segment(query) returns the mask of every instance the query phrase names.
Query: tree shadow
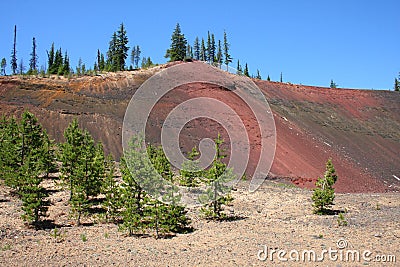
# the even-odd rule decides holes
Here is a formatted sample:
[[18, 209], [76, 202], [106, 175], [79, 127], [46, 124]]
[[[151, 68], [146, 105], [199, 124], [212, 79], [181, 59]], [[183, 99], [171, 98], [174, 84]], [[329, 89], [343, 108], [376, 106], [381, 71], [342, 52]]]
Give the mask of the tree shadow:
[[218, 218], [218, 217], [205, 218], [206, 221], [211, 222], [209, 221], [224, 222], [231, 222], [244, 220], [248, 218], [247, 216], [235, 215], [228, 215], [230, 216], [222, 217]]
[[88, 213], [92, 215], [95, 214], [101, 214], [106, 213], [106, 209], [102, 207], [96, 206], [98, 207], [91, 207], [88, 209]]
[[45, 189], [44, 191], [49, 195], [62, 191], [63, 190], [55, 189]]
[[93, 222], [82, 222], [81, 221], [80, 226], [82, 226], [86, 227], [95, 225], [95, 223]]
[[176, 236], [176, 234], [189, 234], [195, 232], [196, 230], [195, 228], [191, 226], [186, 226], [188, 227], [181, 228], [180, 227], [177, 231], [173, 232], [174, 236]]
[[139, 238], [148, 238], [152, 237], [152, 235], [147, 233], [131, 233], [133, 234], [129, 234], [125, 235], [128, 237]]
[[332, 209], [324, 209], [314, 212], [315, 214], [320, 215], [339, 215], [341, 213], [347, 213], [347, 211], [346, 210]]
[[65, 227], [72, 227], [64, 225], [56, 224], [54, 220], [47, 219], [38, 222], [34, 225], [32, 226], [37, 230], [45, 230], [58, 228]]
[[244, 220], [248, 218], [247, 216], [236, 215], [232, 215], [230, 216], [229, 216], [222, 218], [217, 219], [216, 221], [227, 222], [239, 221]]

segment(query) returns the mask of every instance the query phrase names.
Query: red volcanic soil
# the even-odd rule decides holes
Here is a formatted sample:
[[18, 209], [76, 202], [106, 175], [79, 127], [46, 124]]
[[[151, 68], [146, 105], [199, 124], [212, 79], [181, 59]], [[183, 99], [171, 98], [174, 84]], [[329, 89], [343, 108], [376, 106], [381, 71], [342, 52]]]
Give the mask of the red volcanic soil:
[[[231, 91], [213, 84], [201, 83], [193, 83], [180, 86], [165, 95], [161, 101], [155, 105], [147, 123], [146, 136], [151, 143], [161, 143], [160, 134], [162, 123], [174, 107], [190, 99], [201, 97], [213, 98], [229, 105], [240, 118], [248, 134], [250, 147], [249, 163], [246, 170], [246, 175], [250, 176], [253, 174], [260, 155], [260, 130], [257, 126], [257, 121], [252, 111], [238, 95]], [[198, 145], [202, 139], [207, 138], [216, 139], [219, 132], [224, 141], [222, 147], [227, 157], [224, 161], [229, 162], [231, 151], [231, 138], [235, 139], [245, 139], [243, 133], [231, 131], [229, 133], [218, 121], [208, 118], [203, 117], [192, 120], [185, 125], [179, 135], [180, 138], [179, 143], [182, 151], [185, 155], [195, 146], [199, 149]], [[224, 119], [230, 121], [232, 114], [227, 114], [219, 105], [210, 107], [214, 113], [224, 113]], [[190, 107], [185, 111], [189, 114], [194, 114], [193, 110], [199, 107]]]
[[399, 183], [393, 175], [398, 176], [400, 172], [399, 156], [400, 148], [400, 95], [394, 92], [382, 91], [342, 89], [334, 89], [260, 81], [255, 81], [265, 95], [274, 113], [277, 132], [277, 147], [275, 160], [271, 172], [278, 176], [288, 175], [296, 185], [307, 187], [312, 187], [317, 176], [323, 175], [325, 161], [331, 157], [339, 177], [336, 188], [340, 192], [358, 192], [371, 191], [380, 192], [398, 190]]
[[[270, 179], [285, 179], [301, 187], [312, 188], [318, 176], [323, 176], [327, 159], [331, 157], [339, 177], [336, 187], [337, 192], [383, 192], [400, 190], [400, 182], [395, 177], [400, 177], [400, 94], [395, 92], [366, 90], [333, 89], [254, 80], [265, 96], [273, 112], [276, 128], [277, 143], [274, 161], [269, 175]], [[125, 110], [134, 92], [146, 79], [167, 66], [162, 66], [147, 70], [102, 74], [98, 76], [67, 79], [54, 77], [50, 78], [38, 78], [0, 77], [0, 114], [19, 114], [27, 109], [36, 114], [40, 121], [56, 141], [63, 141], [62, 133], [72, 118], [78, 117], [81, 125], [89, 130], [95, 138], [102, 141], [107, 152], [119, 157], [122, 151], [121, 142], [121, 129]], [[159, 144], [161, 127], [166, 117], [175, 106], [186, 100], [201, 96], [212, 97], [227, 104], [238, 113], [244, 124], [250, 139], [251, 151], [247, 174], [251, 174], [258, 160], [260, 148], [259, 133], [256, 120], [250, 109], [233, 93], [225, 88], [203, 83], [193, 83], [178, 87], [163, 97], [153, 110], [147, 122], [146, 138]], [[226, 148], [229, 155], [230, 143], [226, 132], [217, 122], [207, 119], [196, 119], [186, 124], [181, 133], [180, 144], [182, 151], [188, 151], [204, 137], [215, 138], [218, 131], [222, 134], [226, 142]]]

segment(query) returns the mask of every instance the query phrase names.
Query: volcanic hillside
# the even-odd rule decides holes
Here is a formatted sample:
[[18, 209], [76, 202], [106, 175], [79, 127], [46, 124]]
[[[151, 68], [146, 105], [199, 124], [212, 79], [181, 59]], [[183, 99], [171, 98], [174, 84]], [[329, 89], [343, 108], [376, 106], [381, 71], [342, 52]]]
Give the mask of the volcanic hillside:
[[[323, 175], [326, 160], [331, 157], [339, 176], [336, 186], [337, 192], [383, 192], [400, 190], [400, 95], [396, 92], [368, 90], [334, 89], [254, 80], [264, 94], [273, 112], [276, 126], [277, 142], [275, 157], [269, 176], [270, 179], [285, 179], [303, 187], [312, 187], [318, 176]], [[47, 78], [23, 76], [0, 77], [0, 112], [4, 115], [19, 115], [25, 110], [29, 110], [37, 116], [52, 138], [58, 141], [63, 141], [62, 133], [74, 117], [78, 117], [80, 124], [89, 130], [96, 139], [102, 141], [107, 153], [111, 153], [118, 159], [122, 152], [121, 140], [122, 124], [126, 108], [136, 89], [152, 75], [169, 66], [169, 64], [146, 70], [100, 74], [92, 77], [68, 78], [54, 76]], [[257, 139], [258, 134], [256, 121], [248, 108], [244, 107], [230, 90], [203, 83], [194, 83], [178, 87], [164, 97], [160, 103], [156, 105], [148, 121], [149, 137], [155, 142], [159, 142], [159, 131], [164, 119], [170, 110], [183, 101], [198, 96], [211, 96], [233, 105], [235, 111], [239, 110], [251, 140], [252, 149], [248, 171], [250, 175], [258, 159], [259, 149]], [[187, 124], [181, 135], [182, 150], [188, 151], [203, 137], [215, 138], [216, 129], [224, 134], [223, 130], [215, 122], [203, 119], [199, 119]]]

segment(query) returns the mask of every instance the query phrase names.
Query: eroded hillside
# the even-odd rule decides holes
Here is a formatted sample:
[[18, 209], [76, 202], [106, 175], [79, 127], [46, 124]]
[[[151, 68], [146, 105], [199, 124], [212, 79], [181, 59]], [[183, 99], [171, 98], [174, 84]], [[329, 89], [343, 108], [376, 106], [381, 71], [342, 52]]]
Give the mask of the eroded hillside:
[[[255, 81], [266, 97], [274, 114], [277, 133], [277, 144], [276, 153], [270, 176], [287, 179], [303, 187], [312, 187], [317, 177], [323, 174], [326, 160], [331, 157], [339, 175], [339, 180], [336, 186], [338, 192], [380, 192], [400, 190], [400, 182], [395, 178], [400, 176], [400, 93], [384, 91], [337, 89], [322, 88], [256, 80]], [[135, 91], [143, 82], [155, 73], [168, 66], [162, 66], [147, 70], [101, 74], [97, 76], [67, 79], [62, 77], [41, 78], [37, 77], [0, 77], [0, 114], [13, 114], [18, 115], [26, 109], [33, 111], [55, 141], [62, 141], [62, 133], [72, 119], [78, 117], [81, 125], [89, 130], [95, 138], [102, 141], [107, 152], [119, 158], [122, 152], [121, 139], [122, 123], [126, 107]], [[206, 84], [195, 83], [178, 87], [169, 95], [163, 98], [161, 103], [157, 104], [148, 121], [149, 137], [154, 141], [158, 141], [162, 123], [168, 111], [185, 99], [200, 96], [212, 96], [223, 99], [237, 107], [241, 105], [229, 90]], [[201, 119], [187, 124], [181, 136], [182, 149], [187, 151], [203, 137], [215, 138], [215, 131], [224, 131], [216, 123]], [[257, 139], [256, 122], [249, 112], [243, 108], [241, 117], [245, 122], [252, 143], [252, 149], [248, 171], [250, 174], [259, 154]]]

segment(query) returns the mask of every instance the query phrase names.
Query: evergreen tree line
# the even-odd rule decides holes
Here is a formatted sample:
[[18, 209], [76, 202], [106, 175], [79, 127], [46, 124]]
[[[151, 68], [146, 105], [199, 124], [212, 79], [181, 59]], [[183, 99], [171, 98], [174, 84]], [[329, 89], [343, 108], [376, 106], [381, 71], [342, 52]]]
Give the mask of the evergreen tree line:
[[[114, 71], [130, 70], [140, 68], [147, 68], [154, 65], [150, 57], [141, 57], [142, 52], [139, 45], [134, 45], [131, 50], [130, 55], [131, 64], [128, 69], [127, 60], [130, 48], [128, 45], [129, 42], [126, 30], [123, 23], [121, 23], [119, 29], [115, 32], [112, 35], [106, 55], [104, 55], [98, 48], [96, 59], [93, 68], [87, 68], [80, 58], [74, 72], [70, 65], [70, 59], [66, 51], [63, 56], [61, 47], [56, 51], [53, 43], [49, 51], [47, 51], [47, 74], [67, 75], [74, 74], [78, 76], [92, 74], [103, 71]], [[223, 41], [216, 39], [214, 33], [207, 32], [207, 39], [196, 37], [192, 47], [187, 41], [178, 23], [171, 37], [171, 47], [167, 49], [165, 57], [170, 59], [170, 61], [175, 61], [192, 59], [205, 61], [220, 66], [225, 64], [227, 68], [233, 59], [230, 53], [230, 46], [225, 30], [223, 36]], [[41, 73], [43, 76], [46, 72], [43, 66], [39, 72], [36, 39], [33, 37], [32, 50], [29, 65], [29, 69], [26, 74], [36, 74]], [[14, 30], [14, 40], [11, 61], [12, 74], [25, 74], [25, 67], [22, 58], [17, 65], [16, 46], [17, 29], [15, 25]], [[243, 70], [238, 59], [237, 66], [237, 74], [245, 75], [249, 77], [261, 79], [261, 75], [257, 69], [257, 75], [250, 75], [247, 62]], [[6, 70], [7, 62], [5, 58], [1, 59], [0, 73], [6, 76]]]
[[[192, 59], [205, 61], [220, 66], [225, 63], [227, 69], [233, 59], [230, 53], [230, 47], [225, 30], [223, 36], [223, 41], [219, 40], [217, 42], [214, 33], [207, 32], [207, 39], [196, 36], [193, 45], [189, 44], [181, 30], [178, 22], [171, 37], [171, 45], [166, 52], [165, 57], [172, 61], [179, 61]], [[76, 70], [76, 74], [79, 75], [95, 74], [102, 71], [120, 71], [128, 69], [131, 70], [139, 68], [147, 68], [155, 65], [149, 57], [141, 57], [141, 48], [137, 45], [133, 47], [130, 54], [131, 60], [131, 65], [127, 68], [127, 59], [129, 50], [127, 33], [123, 23], [121, 23], [119, 29], [113, 34], [109, 43], [109, 47], [105, 58], [104, 54], [97, 50], [97, 57], [92, 69], [87, 69], [80, 58]], [[43, 66], [39, 69], [36, 40], [33, 36], [32, 43], [32, 49], [29, 62], [29, 70], [25, 72], [26, 68], [22, 58], [18, 64], [17, 55], [17, 28], [15, 24], [14, 31], [13, 45], [10, 62], [12, 74], [36, 74], [40, 73], [43, 75], [47, 72]], [[55, 50], [53, 42], [50, 51], [46, 51], [48, 56], [47, 65], [48, 66], [47, 73], [52, 74], [65, 75], [74, 74], [73, 70], [70, 66], [70, 60], [67, 52], [63, 55], [61, 49]], [[247, 62], [243, 68], [237, 59], [237, 74], [247, 76], [253, 78], [262, 79], [260, 72], [257, 68], [255, 75], [250, 73]], [[3, 57], [0, 62], [0, 75], [6, 75], [7, 59]], [[395, 78], [394, 87], [394, 91], [400, 91], [400, 78]], [[330, 87], [335, 88], [335, 84], [331, 81]], [[268, 74], [267, 81], [272, 80]], [[280, 82], [284, 82], [283, 81], [281, 72]]]
[[[179, 22], [173, 32], [171, 38], [171, 45], [167, 50], [165, 56], [167, 58], [171, 61], [194, 60], [201, 60], [220, 67], [225, 64], [227, 69], [233, 59], [230, 53], [230, 44], [228, 40], [226, 31], [224, 31], [222, 42], [220, 39], [216, 40], [214, 33], [207, 32], [207, 38], [202, 37], [201, 40], [197, 35], [192, 46], [190, 45], [182, 32]], [[256, 75], [250, 75], [249, 69], [246, 62], [244, 69], [242, 67], [239, 60], [237, 62], [237, 74], [259, 79], [262, 79], [258, 68]]]
[[61, 47], [57, 50], [55, 50], [53, 42], [50, 51], [47, 51], [48, 61], [48, 72], [49, 74], [68, 75], [68, 74], [73, 71], [70, 69], [70, 65], [69, 63], [70, 61], [68, 56], [67, 51], [66, 51], [64, 56], [63, 56]]
[[[101, 210], [100, 214], [105, 220], [118, 224], [121, 230], [125, 230], [130, 235], [148, 232], [154, 230], [157, 238], [164, 234], [183, 232], [189, 229], [190, 220], [187, 216], [185, 208], [176, 204], [165, 204], [153, 198], [146, 193], [139, 182], [151, 172], [153, 166], [166, 180], [193, 187], [202, 184], [210, 184], [210, 189], [201, 197], [201, 201], [204, 205], [201, 210], [207, 219], [225, 219], [224, 206], [228, 206], [232, 199], [228, 194], [228, 189], [222, 183], [235, 178], [229, 170], [222, 180], [217, 178], [226, 171], [226, 166], [221, 160], [224, 156], [220, 147], [223, 141], [219, 135], [216, 141], [216, 156], [212, 165], [209, 170], [191, 173], [191, 169], [182, 170], [182, 175], [177, 177], [172, 171], [171, 166], [163, 151], [162, 147], [149, 146], [143, 149], [139, 138], [132, 140], [130, 148], [120, 160], [120, 170], [122, 177], [116, 177], [116, 166], [111, 155], [105, 156], [101, 142], [96, 142], [87, 130], [80, 128], [77, 119], [73, 120], [64, 132], [65, 142], [57, 144], [51, 140], [45, 130], [32, 113], [26, 111], [22, 115], [20, 120], [10, 117], [2, 116], [0, 127], [0, 176], [5, 185], [9, 186], [22, 201], [23, 219], [29, 224], [39, 228], [43, 218], [47, 218], [47, 210], [51, 204], [48, 199], [49, 193], [43, 182], [48, 178], [50, 173], [61, 172], [56, 183], [69, 192], [70, 215], [74, 218], [77, 226], [81, 225], [82, 219], [95, 210]], [[143, 159], [148, 153], [150, 157], [151, 165]], [[189, 182], [190, 179], [199, 179], [199, 182]]]
[[130, 55], [131, 64], [127, 67], [128, 65], [127, 60], [129, 53], [130, 48], [128, 45], [129, 42], [126, 30], [123, 23], [121, 23], [119, 29], [115, 32], [113, 34], [109, 43], [109, 47], [105, 57], [103, 53], [102, 54], [98, 48], [97, 53], [97, 59], [94, 65], [94, 71], [109, 71], [116, 72], [114, 71], [133, 70], [134, 68], [138, 69], [141, 61], [141, 68], [146, 68], [150, 67], [154, 65], [150, 57], [145, 57], [141, 58], [141, 49], [139, 45], [134, 45], [131, 50]]
[[[87, 68], [80, 58], [76, 67], [75, 71], [71, 68], [70, 59], [66, 51], [63, 55], [61, 47], [56, 50], [53, 42], [51, 48], [47, 51], [47, 71], [43, 65], [39, 71], [39, 60], [37, 50], [36, 38], [33, 36], [32, 43], [32, 51], [30, 55], [29, 68], [27, 72], [22, 58], [18, 64], [17, 55], [17, 28], [15, 24], [14, 29], [14, 36], [13, 47], [11, 55], [10, 64], [11, 70], [13, 75], [18, 74], [51, 74], [64, 75], [75, 74], [79, 76], [82, 75], [95, 74], [101, 71], [121, 71], [127, 69], [127, 59], [129, 50], [127, 33], [123, 23], [122, 22], [119, 28], [116, 32], [114, 32], [109, 43], [109, 47], [105, 57], [98, 48], [97, 55], [93, 68]], [[147, 68], [154, 65], [150, 57], [145, 57], [141, 58], [141, 48], [137, 45], [132, 48], [131, 55], [131, 64], [128, 69], [140, 68], [138, 67]], [[7, 59], [3, 57], [0, 62], [0, 75], [6, 75]]]
[[223, 42], [220, 40], [216, 41], [214, 33], [208, 32], [206, 42], [203, 37], [200, 42], [199, 37], [196, 37], [192, 47], [188, 42], [184, 34], [182, 33], [181, 28], [178, 22], [171, 37], [171, 45], [167, 50], [165, 56], [167, 58], [171, 61], [179, 61], [191, 59], [206, 61], [210, 63], [214, 63], [220, 65], [225, 64], [227, 68], [232, 61], [232, 57], [230, 54], [230, 44], [229, 44], [226, 32], [224, 30], [223, 38]]

